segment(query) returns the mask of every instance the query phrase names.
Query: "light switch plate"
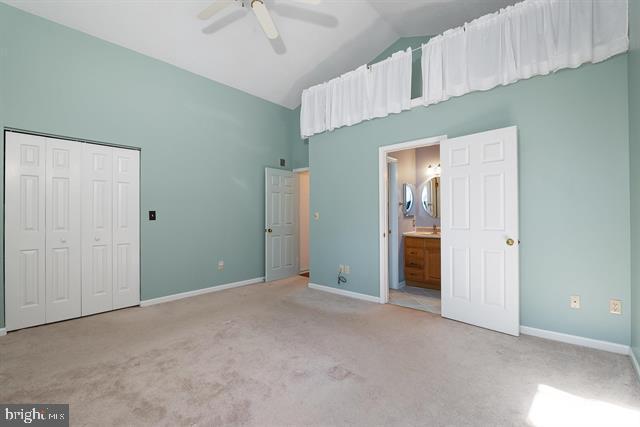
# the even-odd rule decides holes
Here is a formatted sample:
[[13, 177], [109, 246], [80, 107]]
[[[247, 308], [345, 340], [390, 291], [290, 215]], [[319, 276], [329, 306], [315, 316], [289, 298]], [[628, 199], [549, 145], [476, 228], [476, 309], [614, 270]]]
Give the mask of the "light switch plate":
[[225, 270], [224, 269], [224, 262], [223, 260], [219, 260], [218, 263], [217, 267], [219, 271]]

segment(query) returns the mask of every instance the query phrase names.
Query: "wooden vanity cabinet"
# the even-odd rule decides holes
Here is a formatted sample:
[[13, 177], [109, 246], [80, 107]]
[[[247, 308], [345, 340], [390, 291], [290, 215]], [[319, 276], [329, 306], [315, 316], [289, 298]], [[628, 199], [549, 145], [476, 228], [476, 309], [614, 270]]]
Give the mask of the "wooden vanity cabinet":
[[440, 290], [441, 280], [441, 265], [440, 242], [440, 238], [427, 238], [404, 236], [404, 267], [405, 279], [408, 285], [432, 289]]

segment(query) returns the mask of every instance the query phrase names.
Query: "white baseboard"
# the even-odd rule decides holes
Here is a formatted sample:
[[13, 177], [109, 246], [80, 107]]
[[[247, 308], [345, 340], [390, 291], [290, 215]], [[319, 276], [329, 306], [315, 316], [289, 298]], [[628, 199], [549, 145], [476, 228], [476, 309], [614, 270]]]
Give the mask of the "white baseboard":
[[634, 367], [639, 380], [640, 380], [640, 365], [632, 349], [630, 349], [630, 352], [629, 352], [632, 363]]
[[0, 336], [5, 336], [7, 333], [6, 328], [0, 328]]
[[534, 328], [525, 326], [521, 326], [519, 331], [523, 334], [547, 339], [572, 344], [597, 349], [614, 353], [626, 355], [630, 355], [630, 346], [606, 341], [599, 340], [552, 331]]
[[255, 278], [231, 283], [218, 285], [196, 290], [160, 297], [141, 301], [139, 306], [144, 307], [153, 305], [195, 296], [218, 291], [264, 282], [264, 277]]
[[345, 290], [322, 285], [317, 284], [313, 283], [309, 283], [308, 286], [309, 288], [326, 292], [348, 297], [366, 301], [371, 302], [380, 303], [380, 298], [368, 295]]

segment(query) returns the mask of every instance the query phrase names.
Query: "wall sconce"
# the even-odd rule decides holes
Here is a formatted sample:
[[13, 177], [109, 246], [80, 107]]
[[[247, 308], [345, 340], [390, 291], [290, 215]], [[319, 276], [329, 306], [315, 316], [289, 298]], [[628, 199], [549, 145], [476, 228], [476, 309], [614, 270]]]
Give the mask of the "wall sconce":
[[427, 168], [426, 173], [427, 178], [428, 178], [441, 175], [441, 168], [440, 164], [436, 165], [433, 165], [429, 164]]

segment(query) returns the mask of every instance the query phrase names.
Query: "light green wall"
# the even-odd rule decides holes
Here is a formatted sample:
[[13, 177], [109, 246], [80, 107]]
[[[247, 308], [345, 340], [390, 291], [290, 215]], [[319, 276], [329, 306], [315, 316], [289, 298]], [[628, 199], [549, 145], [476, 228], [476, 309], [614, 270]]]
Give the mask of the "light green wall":
[[631, 269], [631, 313], [631, 336], [632, 346], [637, 359], [640, 360], [640, 1], [630, 1], [630, 27], [631, 49], [629, 56], [629, 98], [630, 144], [631, 194]]
[[[401, 38], [388, 47], [369, 63], [371, 64], [376, 63], [389, 57], [394, 53], [409, 48], [416, 49], [429, 40], [431, 36], [417, 36], [415, 37], [407, 37]], [[417, 50], [412, 53], [412, 74], [411, 99], [416, 98], [422, 95], [421, 55], [421, 50]]]
[[[521, 303], [521, 323], [527, 326], [627, 344], [630, 338], [630, 318], [628, 310], [621, 316], [608, 314], [608, 299], [614, 297], [629, 302], [629, 249], [630, 245], [627, 74], [627, 56], [622, 55], [605, 62], [528, 80], [486, 92], [474, 93], [436, 105], [366, 122], [312, 137], [310, 145], [311, 189], [311, 212], [319, 212], [320, 220], [311, 220], [311, 282], [335, 287], [338, 264], [348, 264], [352, 268], [345, 289], [375, 296], [379, 295], [378, 214], [378, 146], [443, 134], [454, 137], [514, 125], [519, 127]], [[582, 310], [569, 309], [569, 295], [581, 295]]]
[[[141, 147], [141, 194], [142, 298], [147, 299], [257, 277], [264, 276], [264, 167], [278, 167], [280, 157], [290, 162], [291, 150], [290, 136], [297, 120], [295, 112], [125, 49], [0, 4], [0, 128], [11, 127]], [[149, 223], [146, 218], [147, 210], [158, 210], [158, 221]], [[4, 301], [0, 291], [0, 327], [4, 326]], [[225, 259], [225, 271], [217, 272], [217, 259]]]

